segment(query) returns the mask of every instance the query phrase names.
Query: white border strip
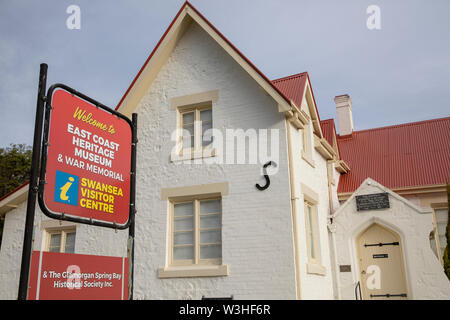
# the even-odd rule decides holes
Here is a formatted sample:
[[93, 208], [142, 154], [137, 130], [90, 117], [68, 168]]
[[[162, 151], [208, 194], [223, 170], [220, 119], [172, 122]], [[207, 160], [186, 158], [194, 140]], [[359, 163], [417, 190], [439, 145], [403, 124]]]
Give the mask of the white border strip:
[[39, 251], [39, 262], [37, 283], [36, 292], [36, 300], [39, 300], [40, 287], [41, 271], [42, 267], [42, 263], [43, 251]]

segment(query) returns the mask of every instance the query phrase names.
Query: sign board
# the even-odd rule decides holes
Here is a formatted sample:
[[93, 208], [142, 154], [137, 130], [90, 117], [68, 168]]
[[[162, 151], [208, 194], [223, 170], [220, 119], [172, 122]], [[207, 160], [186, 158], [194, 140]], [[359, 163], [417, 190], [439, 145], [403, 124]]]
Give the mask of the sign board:
[[362, 195], [356, 196], [356, 199], [357, 211], [368, 210], [372, 210], [388, 208], [390, 207], [388, 193], [378, 193], [376, 194], [372, 194]]
[[63, 253], [51, 252], [33, 251], [31, 260], [28, 297], [28, 300], [128, 300], [128, 285], [129, 265], [128, 258]]
[[56, 85], [49, 88], [44, 133], [41, 179], [39, 194], [39, 203], [44, 213], [53, 218], [122, 229], [128, 227], [131, 209], [130, 205], [132, 149], [132, 125], [130, 119], [63, 85]]

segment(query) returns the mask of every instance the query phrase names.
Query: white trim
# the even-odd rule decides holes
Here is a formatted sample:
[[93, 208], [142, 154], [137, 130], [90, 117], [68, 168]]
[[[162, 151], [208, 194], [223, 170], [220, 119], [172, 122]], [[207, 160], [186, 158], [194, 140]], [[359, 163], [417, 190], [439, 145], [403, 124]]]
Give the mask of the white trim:
[[42, 267], [42, 261], [43, 251], [41, 250], [39, 254], [39, 259], [38, 276], [37, 281], [36, 296], [36, 300], [39, 300], [40, 288], [40, 283]]
[[326, 276], [326, 267], [318, 263], [311, 262], [307, 262], [307, 273], [309, 274], [313, 274], [317, 275]]
[[2, 200], [0, 202], [0, 215], [3, 215], [9, 211], [14, 209], [18, 207], [22, 202], [26, 201], [28, 193], [29, 188], [29, 184], [25, 184], [27, 185], [22, 185], [22, 187]]
[[229, 269], [228, 265], [196, 265], [194, 266], [177, 266], [163, 267], [158, 269], [158, 278], [175, 278], [198, 277], [206, 277], [229, 276]]
[[220, 196], [228, 195], [228, 182], [220, 182], [222, 183], [202, 184], [203, 185], [188, 186], [169, 188], [161, 188], [161, 200], [166, 200], [177, 197], [194, 197], [198, 195], [205, 195], [205, 196], [213, 194], [220, 194]]
[[123, 299], [124, 297], [124, 285], [125, 269], [125, 259], [126, 258], [122, 257], [122, 275], [121, 279], [122, 277], [121, 286], [121, 300], [125, 300]]

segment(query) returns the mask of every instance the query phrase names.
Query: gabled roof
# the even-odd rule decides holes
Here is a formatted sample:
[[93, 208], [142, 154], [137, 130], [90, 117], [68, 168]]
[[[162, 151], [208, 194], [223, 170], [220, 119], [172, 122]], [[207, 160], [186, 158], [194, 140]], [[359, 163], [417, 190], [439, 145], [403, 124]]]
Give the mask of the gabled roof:
[[[342, 204], [339, 207], [331, 216], [333, 219], [340, 215], [342, 211], [343, 213], [346, 207], [351, 204], [353, 199], [357, 196], [367, 193], [367, 191], [364, 191], [369, 185], [372, 193], [377, 192], [384, 193], [388, 193], [392, 198], [396, 199], [401, 202], [408, 206], [414, 210], [419, 214], [427, 214], [431, 213], [431, 208], [424, 208], [416, 205], [410, 201], [385, 186], [370, 178], [365, 178], [361, 183], [348, 199]], [[375, 190], [372, 189], [379, 189]]]
[[296, 104], [299, 107], [301, 107], [302, 102], [308, 75], [306, 72], [301, 73], [285, 77], [273, 80], [272, 81], [276, 88], [277, 88]]
[[309, 111], [311, 115], [313, 123], [314, 131], [320, 139], [322, 137], [322, 133], [320, 123], [320, 118], [315, 100], [314, 93], [312, 89], [309, 76], [307, 72], [304, 72], [273, 80], [272, 79], [272, 83], [286, 96], [294, 103], [296, 107], [301, 108], [304, 98], [308, 102], [308, 106], [311, 107]]
[[445, 184], [450, 181], [450, 117], [417, 122], [353, 132], [351, 136], [342, 137], [338, 136], [338, 140], [341, 157], [351, 166], [351, 171], [341, 176], [339, 182], [338, 193], [347, 193], [355, 191], [368, 176], [391, 189], [398, 189]]
[[332, 146], [333, 148], [335, 143], [334, 138], [336, 134], [336, 131], [334, 119], [329, 119], [325, 120], [322, 120], [320, 123], [322, 130], [323, 135], [324, 137], [331, 146]]
[[187, 0], [181, 8], [135, 77], [116, 107], [116, 109], [125, 114], [131, 114], [134, 109], [154, 79], [172, 51], [175, 47], [177, 42], [182, 36], [187, 28], [192, 23], [196, 23], [201, 27], [238, 63], [250, 74], [265, 91], [277, 101], [278, 105], [279, 111], [287, 111], [291, 109], [290, 99], [282, 92], [246, 57], [222, 34], [194, 7]]

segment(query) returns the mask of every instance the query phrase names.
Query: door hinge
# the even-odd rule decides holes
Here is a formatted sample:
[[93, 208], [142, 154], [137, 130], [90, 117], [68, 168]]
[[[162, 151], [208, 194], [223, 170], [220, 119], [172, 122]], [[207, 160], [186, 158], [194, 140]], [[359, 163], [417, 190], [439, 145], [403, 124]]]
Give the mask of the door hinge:
[[402, 293], [400, 294], [384, 294], [378, 295], [370, 294], [371, 299], [372, 298], [381, 297], [388, 297], [386, 298], [395, 297], [405, 297], [406, 299], [407, 295], [406, 293]]
[[377, 246], [381, 247], [382, 246], [389, 245], [398, 246], [399, 244], [399, 242], [385, 243], [380, 243], [382, 242], [375, 244], [364, 244], [364, 247], [370, 247]]

